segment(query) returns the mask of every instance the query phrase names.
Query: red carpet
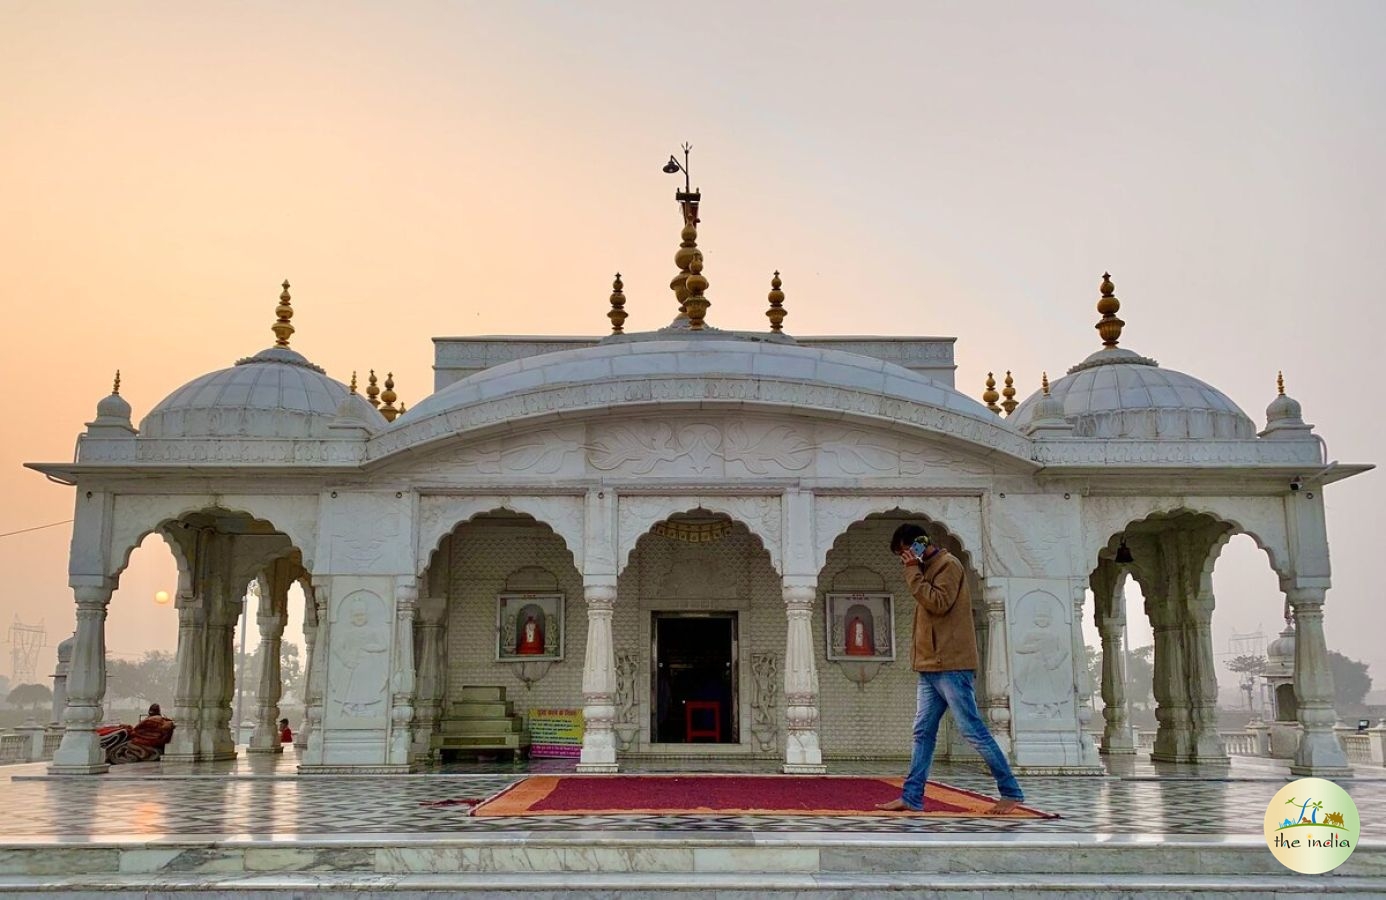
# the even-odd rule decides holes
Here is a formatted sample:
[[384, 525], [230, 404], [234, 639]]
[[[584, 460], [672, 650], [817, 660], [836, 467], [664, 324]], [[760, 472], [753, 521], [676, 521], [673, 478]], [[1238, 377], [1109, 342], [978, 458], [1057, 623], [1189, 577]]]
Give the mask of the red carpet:
[[[478, 816], [601, 815], [644, 814], [720, 815], [727, 814], [864, 816], [972, 817], [983, 815], [995, 799], [932, 781], [927, 784], [924, 812], [886, 813], [874, 809], [874, 805], [900, 797], [901, 778], [831, 776], [681, 775], [532, 776], [514, 784], [478, 805], [471, 814]], [[1054, 818], [1050, 814], [1022, 805], [1004, 817], [1011, 818]]]

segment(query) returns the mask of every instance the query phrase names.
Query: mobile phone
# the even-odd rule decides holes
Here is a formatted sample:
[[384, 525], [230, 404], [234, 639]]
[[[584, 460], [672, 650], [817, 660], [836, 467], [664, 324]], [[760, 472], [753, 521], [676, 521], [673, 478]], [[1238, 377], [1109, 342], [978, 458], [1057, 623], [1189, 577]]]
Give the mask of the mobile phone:
[[922, 561], [928, 544], [922, 540], [917, 540], [911, 544], [910, 549], [915, 558]]

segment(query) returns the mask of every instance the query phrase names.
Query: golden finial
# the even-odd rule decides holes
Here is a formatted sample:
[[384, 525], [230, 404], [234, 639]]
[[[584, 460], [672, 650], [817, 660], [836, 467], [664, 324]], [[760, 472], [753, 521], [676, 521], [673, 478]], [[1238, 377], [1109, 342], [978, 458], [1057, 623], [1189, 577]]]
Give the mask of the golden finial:
[[374, 407], [379, 408], [380, 404], [379, 393], [380, 395], [380, 389], [377, 383], [377, 378], [373, 369], [369, 370], [368, 385], [366, 392], [368, 402]]
[[1120, 307], [1120, 302], [1114, 294], [1114, 285], [1105, 271], [1100, 288], [1102, 296], [1097, 305], [1097, 310], [1103, 317], [1095, 326], [1103, 340], [1104, 347], [1108, 349], [1116, 348], [1125, 322], [1116, 315]]
[[384, 405], [380, 407], [380, 412], [388, 422], [392, 422], [398, 416], [399, 412], [393, 405], [398, 396], [394, 390], [394, 385], [392, 373], [387, 373], [384, 392], [379, 396]]
[[403, 401], [401, 401], [399, 407], [399, 415], [402, 416], [406, 411], [406, 407]]
[[[116, 370], [114, 380], [112, 395], [119, 395], [121, 380], [120, 370]], [[1283, 387], [1281, 392], [1283, 393]]]
[[679, 316], [686, 316], [687, 311], [685, 304], [688, 294], [688, 289], [686, 283], [693, 254], [697, 252], [697, 229], [692, 223], [686, 223], [681, 232], [681, 244], [675, 255], [674, 260], [680, 270], [670, 282], [670, 287], [674, 292], [679, 305]]
[[1015, 399], [1016, 391], [1011, 371], [1007, 370], [1004, 382], [1004, 387], [1001, 394], [1006, 398], [1001, 405], [1005, 411], [1006, 416], [1010, 416], [1019, 404]]
[[689, 265], [690, 271], [685, 283], [688, 293], [685, 304], [691, 330], [703, 330], [706, 312], [711, 302], [703, 295], [709, 284], [707, 279], [702, 275], [703, 259], [701, 251], [695, 250]]
[[607, 314], [612, 324], [612, 334], [623, 334], [623, 323], [629, 315], [623, 310], [626, 300], [623, 290], [623, 284], [620, 273], [617, 272], [613, 284], [613, 291], [610, 297], [611, 310]]
[[282, 284], [283, 290], [279, 298], [280, 302], [276, 310], [277, 320], [272, 326], [272, 330], [276, 336], [276, 346], [288, 348], [289, 344], [289, 338], [295, 332], [295, 328], [290, 322], [294, 312], [290, 304], [291, 299], [289, 292], [290, 283], [286, 280]]
[[[1283, 371], [1279, 371], [1277, 375], [1277, 383], [1278, 395], [1283, 396], [1285, 393], [1285, 388], [1283, 376]], [[117, 386], [119, 381], [118, 374], [117, 372]]]
[[788, 312], [783, 309], [784, 293], [780, 289], [782, 285], [779, 271], [775, 270], [771, 283], [771, 289], [768, 295], [770, 307], [765, 314], [770, 318], [772, 332], [779, 334], [782, 330], [782, 322]]
[[994, 373], [989, 372], [986, 382], [986, 389], [981, 397], [989, 410], [999, 415], [1003, 412], [996, 402], [1000, 398], [1000, 394], [995, 390], [996, 386], [996, 382], [994, 378]]
[[688, 315], [686, 301], [691, 292], [686, 283], [690, 272], [690, 267], [696, 248], [697, 231], [696, 227], [699, 221], [698, 209], [701, 197], [700, 191], [692, 189], [689, 168], [689, 157], [692, 144], [684, 143], [682, 147], [684, 159], [681, 164], [672, 154], [662, 170], [669, 175], [681, 172], [685, 175], [685, 188], [681, 191], [676, 191], [675, 199], [680, 205], [684, 226], [681, 232], [681, 243], [674, 260], [680, 271], [669, 283], [679, 304], [679, 319]]
[[353, 395], [357, 394], [357, 372], [353, 370], [349, 386], [349, 392]]
[[1050, 396], [1050, 386], [1046, 371], [1042, 375], [1042, 391], [1045, 396]]

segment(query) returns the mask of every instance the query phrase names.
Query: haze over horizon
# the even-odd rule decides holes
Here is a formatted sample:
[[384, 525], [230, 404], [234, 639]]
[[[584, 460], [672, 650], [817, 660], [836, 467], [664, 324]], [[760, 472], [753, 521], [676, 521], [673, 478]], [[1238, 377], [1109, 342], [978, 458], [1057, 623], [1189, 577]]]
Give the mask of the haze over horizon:
[[[10, 268], [3, 368], [13, 409], [0, 426], [0, 534], [71, 518], [73, 494], [20, 464], [66, 459], [118, 368], [136, 422], [178, 385], [267, 347], [281, 280], [292, 281], [296, 348], [337, 378], [391, 371], [408, 406], [432, 392], [432, 336], [604, 333], [612, 273], [623, 273], [631, 332], [664, 326], [676, 311], [668, 285], [680, 222], [663, 161], [690, 140], [714, 326], [762, 330], [771, 271], [782, 271], [790, 334], [956, 335], [959, 390], [979, 398], [987, 371], [1013, 370], [1021, 399], [1096, 349], [1098, 282], [1110, 270], [1127, 324], [1121, 344], [1217, 386], [1262, 426], [1278, 369], [1337, 461], [1381, 462], [1383, 413], [1373, 408], [1386, 278], [1386, 62], [1376, 45], [1386, 29], [1386, 5], [1367, 3], [1096, 4], [708, 3], [671, 13], [643, 4], [248, 3], [233, 6], [7, 4], [0, 11], [0, 243]], [[1334, 575], [1324, 621], [1329, 647], [1366, 662], [1386, 687], [1378, 556], [1386, 488], [1376, 471], [1326, 490]], [[0, 537], [0, 626], [43, 620], [49, 639], [37, 672], [46, 682], [56, 643], [72, 631], [73, 599], [66, 582], [68, 527]], [[111, 607], [107, 643], [118, 656], [175, 648], [177, 615], [151, 598], [174, 587], [172, 556], [152, 537], [133, 555]], [[1264, 554], [1239, 536], [1215, 568], [1214, 649], [1221, 655], [1234, 632], [1278, 633], [1283, 598]], [[1133, 614], [1132, 648], [1149, 642], [1149, 623]], [[301, 608], [285, 636], [301, 644]]]

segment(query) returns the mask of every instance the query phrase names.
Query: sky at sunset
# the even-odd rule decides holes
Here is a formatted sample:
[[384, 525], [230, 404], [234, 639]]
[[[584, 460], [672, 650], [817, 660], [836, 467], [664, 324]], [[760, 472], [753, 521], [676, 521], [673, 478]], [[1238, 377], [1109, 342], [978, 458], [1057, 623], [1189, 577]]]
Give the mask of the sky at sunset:
[[[1095, 304], [1102, 271], [1113, 273], [1128, 347], [1220, 387], [1260, 425], [1279, 370], [1336, 461], [1385, 462], [1379, 371], [1386, 264], [1386, 4], [1376, 3], [613, 3], [6, 3], [0, 6], [0, 249], [7, 320], [0, 347], [9, 413], [0, 419], [0, 534], [70, 519], [74, 493], [20, 464], [72, 459], [75, 439], [119, 368], [136, 420], [182, 383], [267, 347], [281, 280], [293, 282], [294, 347], [344, 382], [354, 370], [394, 371], [398, 394], [411, 407], [431, 390], [434, 335], [605, 333], [612, 273], [623, 272], [630, 332], [665, 326], [677, 310], [668, 286], [680, 222], [664, 160], [690, 140], [714, 326], [763, 330], [770, 272], [782, 271], [790, 334], [956, 335], [959, 389], [980, 397], [987, 371], [1013, 369], [1022, 398], [1098, 348]], [[1324, 620], [1330, 647], [1366, 661], [1386, 688], [1381, 542], [1386, 479], [1376, 470], [1327, 490], [1334, 577]], [[48, 629], [39, 674], [52, 673], [52, 646], [74, 627], [66, 570], [68, 527], [0, 537], [0, 633], [16, 618]], [[108, 647], [125, 658], [176, 646], [176, 613], [151, 598], [175, 587], [172, 557], [154, 537], [134, 554], [110, 609]], [[1264, 555], [1239, 537], [1216, 567], [1215, 650], [1235, 632], [1280, 630], [1282, 598]], [[1138, 616], [1131, 646], [1150, 641]], [[300, 607], [288, 637], [302, 641]]]

